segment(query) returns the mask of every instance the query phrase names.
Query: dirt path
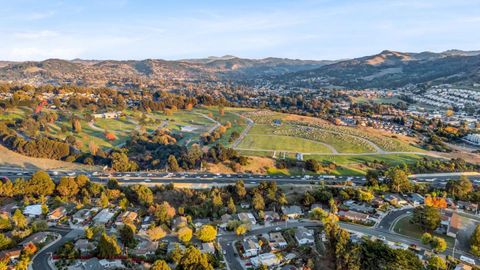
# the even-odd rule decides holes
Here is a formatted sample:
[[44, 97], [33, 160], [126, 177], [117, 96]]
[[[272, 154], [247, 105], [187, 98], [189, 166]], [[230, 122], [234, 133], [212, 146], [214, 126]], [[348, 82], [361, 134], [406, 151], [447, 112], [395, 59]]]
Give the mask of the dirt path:
[[235, 149], [238, 146], [248, 133], [253, 126], [254, 126], [254, 122], [253, 120], [235, 112], [230, 112], [246, 120], [247, 122], [247, 126], [242, 132], [240, 135], [230, 147]]
[[96, 124], [92, 121], [90, 121], [89, 123], [88, 121], [88, 126], [92, 129], [97, 131], [104, 132], [105, 130], [95, 125]]
[[203, 117], [215, 123], [215, 125], [208, 130], [207, 133], [211, 133], [216, 129], [222, 125], [219, 122], [212, 118], [204, 114], [196, 112], [194, 112], [194, 113]]

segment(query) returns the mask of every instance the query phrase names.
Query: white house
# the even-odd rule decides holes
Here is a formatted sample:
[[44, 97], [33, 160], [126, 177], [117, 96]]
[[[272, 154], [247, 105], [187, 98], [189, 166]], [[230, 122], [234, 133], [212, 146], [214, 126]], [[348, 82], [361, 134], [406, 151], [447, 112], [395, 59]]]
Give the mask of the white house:
[[31, 218], [40, 216], [42, 213], [42, 208], [41, 204], [37, 204], [33, 205], [30, 205], [26, 206], [23, 212], [23, 214]]
[[307, 229], [304, 227], [298, 227], [296, 231], [295, 232], [295, 238], [299, 245], [307, 245], [314, 244], [314, 231], [309, 229]]

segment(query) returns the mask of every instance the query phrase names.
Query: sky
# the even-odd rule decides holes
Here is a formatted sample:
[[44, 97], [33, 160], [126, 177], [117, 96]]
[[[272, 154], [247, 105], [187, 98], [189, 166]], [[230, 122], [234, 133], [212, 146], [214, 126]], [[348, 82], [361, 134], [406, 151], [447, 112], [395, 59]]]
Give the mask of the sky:
[[50, 58], [73, 59], [112, 59], [123, 60], [156, 58], [168, 60], [228, 55], [249, 58], [275, 57], [320, 60], [329, 60], [350, 58], [376, 54], [385, 49], [407, 52], [433, 51], [438, 52], [450, 49], [480, 50], [480, 1], [476, 0], [230, 0], [217, 1], [209, 0], [160, 0], [156, 1], [136, 0], [0, 0], [0, 60], [42, 60]]

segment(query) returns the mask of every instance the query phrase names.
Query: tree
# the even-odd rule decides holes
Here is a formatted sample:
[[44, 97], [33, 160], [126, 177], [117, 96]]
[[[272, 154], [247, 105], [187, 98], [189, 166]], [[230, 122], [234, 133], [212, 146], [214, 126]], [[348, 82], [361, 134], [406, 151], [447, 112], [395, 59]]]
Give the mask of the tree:
[[13, 222], [16, 228], [22, 229], [26, 228], [28, 223], [27, 219], [22, 213], [19, 209], [16, 209], [12, 217]]
[[432, 235], [429, 233], [426, 232], [422, 234], [421, 238], [421, 242], [426, 245], [427, 245], [428, 243], [429, 245], [432, 240]]
[[127, 224], [125, 224], [121, 227], [120, 232], [120, 238], [123, 244], [128, 247], [130, 248], [134, 248], [136, 245], [135, 235], [135, 231], [133, 225]]
[[94, 156], [96, 155], [99, 149], [99, 146], [93, 141], [89, 141], [89, 149], [90, 153]]
[[235, 230], [236, 235], [244, 235], [248, 230], [248, 225], [244, 224], [240, 224]]
[[73, 118], [72, 121], [72, 130], [76, 133], [80, 133], [82, 131], [82, 127], [80, 122], [78, 118]]
[[451, 180], [447, 182], [446, 188], [447, 192], [456, 198], [462, 199], [466, 199], [469, 193], [473, 190], [473, 186], [471, 181], [469, 180], [467, 176], [463, 175], [458, 179], [460, 180]]
[[139, 202], [139, 203], [147, 206], [152, 204], [153, 202], [153, 195], [152, 191], [148, 186], [137, 184], [138, 185], [134, 185], [130, 186], [130, 190], [133, 192], [133, 196], [135, 200], [135, 201]]
[[440, 225], [441, 219], [441, 215], [439, 209], [429, 206], [421, 206], [416, 208], [415, 207], [412, 219], [413, 222], [419, 225], [424, 229], [433, 231], [434, 230]]
[[165, 231], [162, 227], [158, 226], [154, 227], [153, 227], [147, 230], [147, 232], [146, 232], [150, 239], [150, 240], [155, 241], [159, 240], [166, 236], [166, 232]]
[[9, 230], [11, 227], [11, 223], [8, 217], [4, 217], [0, 216], [0, 230]]
[[6, 236], [2, 233], [0, 233], [0, 250], [3, 250], [9, 247], [12, 243], [12, 239]]
[[209, 263], [207, 255], [202, 253], [198, 249], [193, 246], [189, 246], [185, 251], [183, 256], [180, 260], [177, 266], [177, 270], [212, 270], [214, 269], [210, 263]]
[[204, 242], [209, 242], [214, 241], [217, 235], [217, 231], [213, 226], [209, 225], [203, 225], [199, 230], [197, 233], [197, 235], [198, 239]]
[[153, 264], [150, 270], [171, 270], [171, 269], [167, 263], [163, 260], [156, 260]]
[[446, 263], [441, 257], [433, 255], [428, 260], [428, 264], [427, 269], [430, 270], [443, 270], [447, 269], [447, 265]]
[[149, 210], [155, 216], [156, 220], [160, 222], [160, 223], [164, 223], [168, 222], [175, 216], [176, 212], [175, 208], [171, 206], [168, 202], [165, 201], [160, 204], [157, 204], [150, 207]]
[[316, 172], [320, 170], [321, 168], [321, 167], [320, 163], [316, 160], [312, 159], [308, 159], [305, 163], [305, 169], [311, 171]]
[[379, 176], [377, 171], [375, 170], [368, 170], [366, 174], [366, 185], [369, 186], [375, 187], [379, 185]]
[[360, 201], [370, 202], [374, 197], [374, 195], [369, 191], [368, 190], [364, 190], [358, 189], [358, 193], [357, 194]]
[[104, 232], [101, 236], [97, 246], [97, 252], [99, 257], [102, 258], [108, 258], [110, 259], [121, 254], [121, 249], [116, 240], [114, 237], [109, 236], [105, 233]]
[[386, 176], [386, 180], [387, 184], [392, 192], [406, 192], [410, 190], [411, 190], [411, 182], [409, 181], [407, 173], [403, 170], [397, 167], [396, 168], [390, 169], [387, 171]]
[[88, 239], [92, 239], [94, 235], [94, 234], [93, 230], [89, 227], [85, 227], [84, 231], [85, 233], [85, 237]]
[[180, 228], [177, 233], [178, 239], [184, 243], [188, 243], [191, 239], [193, 234], [191, 229], [190, 228], [185, 226], [185, 227]]
[[447, 243], [446, 243], [445, 239], [444, 239], [440, 237], [435, 237], [435, 235], [432, 239], [431, 244], [432, 247], [435, 252], [443, 252], [445, 251], [447, 247]]
[[70, 177], [62, 177], [59, 182], [56, 189], [59, 194], [64, 197], [71, 197], [77, 195], [79, 191], [79, 187], [77, 183], [74, 178]]
[[324, 210], [320, 208], [317, 207], [317, 208], [312, 209], [310, 213], [309, 214], [310, 219], [317, 220], [322, 220], [329, 215], [328, 214], [325, 210]]
[[230, 197], [228, 203], [228, 212], [231, 214], [235, 214], [237, 210], [236, 211], [236, 206], [234, 202], [232, 197]]
[[55, 184], [48, 174], [49, 173], [47, 173], [43, 171], [37, 171], [37, 172], [33, 174], [31, 178], [28, 182], [27, 190], [25, 192], [29, 194], [32, 194], [38, 196], [46, 196], [50, 195], [54, 192], [55, 188]]
[[75, 181], [79, 188], [83, 188], [84, 187], [88, 184], [90, 180], [89, 180], [88, 176], [84, 175], [85, 174], [81, 174], [75, 177]]
[[176, 157], [173, 155], [169, 155], [168, 160], [167, 159], [169, 171], [176, 172], [180, 170], [180, 168], [177, 161]]
[[470, 238], [470, 249], [472, 253], [478, 257], [479, 255], [480, 257], [480, 225], [477, 225], [475, 229]]
[[253, 198], [252, 197], [252, 202], [254, 209], [259, 210], [264, 210], [265, 206], [265, 203], [263, 197], [259, 192], [255, 192]]
[[235, 184], [235, 189], [237, 194], [239, 198], [244, 198], [247, 193], [246, 189], [242, 180], [237, 180]]

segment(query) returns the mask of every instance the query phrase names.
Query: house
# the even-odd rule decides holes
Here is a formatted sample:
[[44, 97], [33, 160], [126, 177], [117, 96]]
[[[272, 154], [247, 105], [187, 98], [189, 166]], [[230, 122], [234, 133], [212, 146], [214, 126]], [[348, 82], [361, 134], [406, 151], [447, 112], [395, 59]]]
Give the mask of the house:
[[265, 211], [264, 214], [264, 221], [266, 222], [270, 222], [279, 221], [280, 219], [280, 215], [277, 213], [273, 211]]
[[141, 229], [145, 230], [149, 228], [151, 224], [152, 226], [153, 222], [154, 224], [152, 216], [145, 216], [142, 221], [141, 224]]
[[461, 218], [457, 213], [453, 212], [448, 212], [444, 211], [442, 215], [440, 225], [437, 229], [436, 231], [440, 233], [442, 233], [452, 237], [456, 237], [457, 232], [462, 228], [462, 223]]
[[171, 253], [174, 250], [178, 247], [178, 248], [183, 251], [187, 248], [182, 244], [177, 242], [169, 241], [168, 243], [167, 250], [167, 254]]
[[249, 209], [251, 207], [249, 203], [245, 202], [241, 202], [240, 207], [243, 209]]
[[243, 256], [246, 257], [250, 257], [257, 256], [258, 252], [260, 251], [260, 247], [258, 243], [256, 238], [252, 237], [248, 238], [247, 238], [242, 241], [242, 245], [244, 250]]
[[378, 197], [374, 197], [370, 203], [375, 207], [378, 208], [384, 205], [385, 203], [385, 202], [382, 198]]
[[16, 209], [18, 209], [18, 206], [14, 203], [11, 203], [1, 206], [0, 210], [0, 214], [6, 216], [10, 216], [12, 212]]
[[75, 243], [74, 245], [75, 249], [79, 251], [82, 254], [88, 254], [94, 250], [95, 250], [96, 246], [87, 239], [78, 239]]
[[48, 220], [53, 221], [57, 221], [62, 218], [66, 215], [66, 208], [62, 206], [60, 206], [55, 209], [48, 214]]
[[42, 208], [41, 204], [36, 204], [34, 205], [30, 205], [26, 206], [23, 212], [23, 214], [31, 218], [34, 218], [40, 216], [42, 213]]
[[13, 248], [15, 249], [5, 250], [0, 252], [0, 261], [6, 261], [8, 260], [12, 262], [12, 261], [17, 259], [19, 258], [22, 251], [22, 248]]
[[404, 205], [408, 204], [408, 202], [399, 196], [395, 194], [388, 194], [384, 196], [384, 200], [388, 202], [393, 205]]
[[72, 217], [72, 222], [75, 224], [82, 224], [86, 221], [90, 219], [93, 211], [95, 211], [92, 209], [81, 209], [75, 213]]
[[357, 212], [366, 213], [374, 213], [375, 211], [375, 209], [373, 207], [362, 204], [354, 204], [349, 206], [349, 210], [352, 210]]
[[149, 256], [154, 255], [158, 248], [159, 244], [157, 241], [152, 241], [148, 239], [140, 237], [136, 237], [138, 243], [135, 247], [134, 249], [130, 249], [129, 252], [134, 255], [137, 256]]
[[199, 228], [204, 225], [209, 224], [212, 222], [208, 219], [197, 219], [193, 221], [194, 227], [198, 229]]
[[49, 235], [49, 233], [47, 232], [38, 232], [36, 233], [31, 235], [22, 241], [19, 245], [24, 247], [30, 244], [31, 243], [37, 246], [37, 245], [45, 243]]
[[97, 225], [104, 225], [110, 221], [115, 214], [114, 210], [109, 209], [105, 208], [106, 209], [102, 209], [93, 219], [94, 223]]
[[346, 211], [339, 211], [338, 213], [338, 217], [339, 215], [340, 219], [344, 219], [352, 221], [359, 221], [364, 222], [368, 221], [369, 215], [367, 214], [362, 213], [350, 210]]
[[472, 270], [472, 266], [462, 263], [461, 263], [457, 265], [456, 266], [454, 270]]
[[135, 212], [129, 211], [127, 211], [117, 216], [115, 223], [116, 226], [121, 226], [125, 224], [126, 223], [132, 223], [136, 221], [138, 214]]
[[276, 254], [272, 253], [264, 253], [250, 259], [250, 261], [255, 268], [257, 268], [260, 266], [264, 265], [268, 267], [271, 267], [280, 264], [281, 260]]
[[298, 227], [296, 231], [295, 232], [295, 238], [299, 245], [305, 245], [314, 244], [315, 240], [314, 239], [314, 231], [309, 229], [307, 229], [304, 227]]
[[177, 230], [183, 227], [187, 226], [188, 221], [186, 217], [184, 216], [178, 216], [174, 218], [172, 222], [172, 228], [173, 230]]
[[97, 118], [110, 119], [118, 118], [120, 116], [121, 112], [105, 112], [107, 113], [93, 114], [92, 115], [93, 117], [97, 119]]
[[246, 224], [254, 225], [256, 224], [256, 220], [252, 213], [238, 213], [238, 215], [237, 215], [239, 220]]
[[414, 206], [418, 206], [424, 204], [424, 197], [421, 195], [417, 193], [414, 193], [410, 195], [410, 200]]
[[294, 219], [299, 217], [303, 215], [303, 212], [300, 206], [293, 205], [291, 206], [282, 206], [281, 211], [282, 209], [282, 214], [286, 216], [290, 219]]
[[458, 209], [462, 209], [467, 211], [474, 212], [476, 213], [478, 209], [478, 204], [470, 202], [464, 201], [457, 201], [457, 207]]
[[233, 219], [232, 215], [228, 214], [223, 214], [220, 219], [220, 223], [221, 222], [219, 226], [220, 227], [224, 229], [227, 227], [229, 221], [233, 220]]
[[282, 232], [273, 232], [269, 234], [269, 238], [270, 246], [272, 249], [282, 249], [286, 247], [287, 247], [288, 244], [285, 239], [281, 233]]
[[213, 243], [211, 242], [207, 243], [202, 243], [201, 250], [204, 253], [211, 254], [215, 254], [215, 247]]

